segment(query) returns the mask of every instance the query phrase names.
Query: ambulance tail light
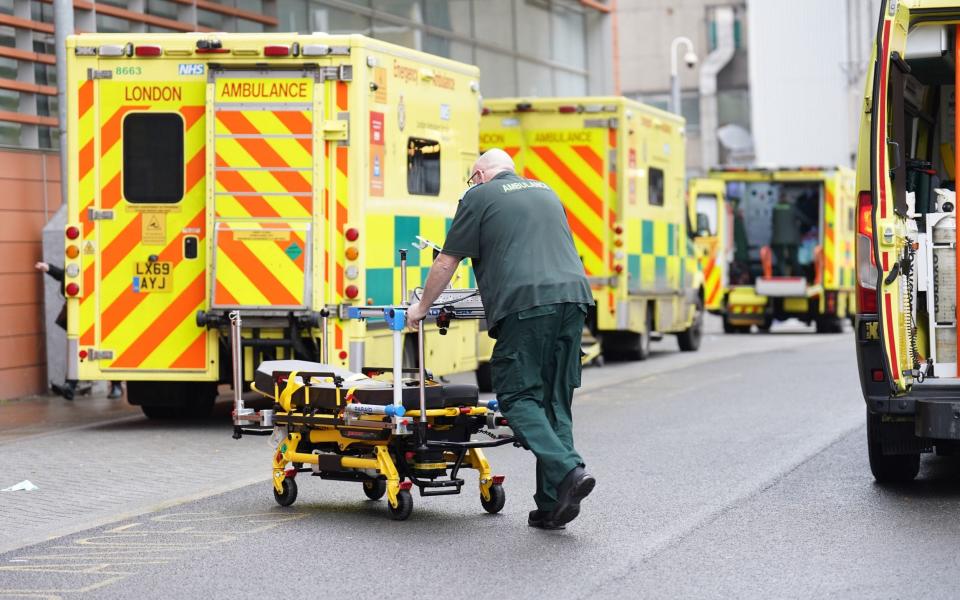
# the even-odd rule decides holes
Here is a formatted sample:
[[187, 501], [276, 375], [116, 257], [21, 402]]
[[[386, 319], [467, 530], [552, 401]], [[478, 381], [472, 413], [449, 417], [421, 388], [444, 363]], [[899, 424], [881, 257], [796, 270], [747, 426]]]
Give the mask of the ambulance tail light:
[[347, 297], [351, 299], [356, 299], [359, 294], [359, 290], [357, 286], [353, 285], [348, 285], [344, 292]]
[[348, 228], [345, 232], [345, 237], [348, 241], [352, 242], [356, 241], [359, 237], [359, 230], [355, 228]]
[[78, 284], [74, 283], [70, 283], [65, 286], [65, 293], [69, 296], [75, 296], [79, 293], [80, 289]]
[[68, 239], [73, 240], [77, 239], [80, 235], [80, 231], [78, 227], [74, 226], [70, 226], [66, 228], [65, 234]]
[[857, 307], [858, 313], [877, 313], [877, 297], [876, 282], [879, 275], [874, 255], [872, 216], [873, 205], [872, 194], [868, 191], [862, 191], [859, 195], [857, 213], [857, 236], [856, 253], [857, 275]]
[[558, 107], [558, 112], [562, 114], [569, 114], [578, 112], [577, 106], [565, 105]]
[[291, 51], [290, 46], [276, 45], [271, 45], [263, 47], [263, 52], [264, 56], [274, 57], [289, 56]]
[[136, 46], [134, 54], [139, 57], [154, 57], [162, 55], [162, 47], [155, 45], [143, 45], [139, 46]]
[[517, 112], [533, 112], [533, 105], [528, 102], [522, 102], [516, 104], [516, 108]]
[[492, 111], [488, 108], [484, 107], [481, 112], [481, 115], [484, 116], [489, 115], [491, 112]]

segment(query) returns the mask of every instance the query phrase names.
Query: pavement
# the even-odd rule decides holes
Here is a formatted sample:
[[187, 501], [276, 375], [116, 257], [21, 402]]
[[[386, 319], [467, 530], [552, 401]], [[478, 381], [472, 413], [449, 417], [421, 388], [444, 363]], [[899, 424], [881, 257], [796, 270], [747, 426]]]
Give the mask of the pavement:
[[413, 517], [403, 524], [389, 521], [384, 501], [366, 501], [358, 485], [300, 477], [300, 498], [287, 510], [275, 505], [268, 481], [270, 450], [262, 437], [233, 441], [225, 418], [190, 424], [155, 424], [135, 415], [115, 424], [93, 424], [0, 444], [3, 483], [30, 479], [41, 489], [0, 495], [0, 596], [86, 598], [314, 595], [377, 598], [397, 595], [530, 598], [647, 597], [651, 598], [806, 597], [867, 598], [916, 596], [938, 598], [956, 597], [958, 464], [948, 459], [926, 460], [921, 480], [910, 486], [882, 487], [873, 483], [866, 460], [864, 420], [851, 334], [820, 336], [789, 324], [768, 335], [726, 336], [711, 332], [699, 353], [677, 353], [672, 338], [657, 344], [651, 360], [586, 370], [575, 404], [577, 446], [599, 483], [579, 518], [561, 533], [530, 530], [525, 523], [533, 489], [532, 455], [509, 446], [487, 452], [495, 471], [506, 475], [507, 505], [501, 515], [485, 515], [472, 485], [457, 497], [415, 498]]

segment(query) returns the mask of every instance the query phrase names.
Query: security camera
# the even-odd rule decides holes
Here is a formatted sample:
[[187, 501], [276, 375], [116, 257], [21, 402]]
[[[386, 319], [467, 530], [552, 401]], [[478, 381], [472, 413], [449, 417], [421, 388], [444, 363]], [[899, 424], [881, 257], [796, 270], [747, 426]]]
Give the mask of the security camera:
[[692, 52], [687, 52], [684, 57], [684, 61], [688, 68], [694, 68], [698, 62], [698, 58], [696, 54]]

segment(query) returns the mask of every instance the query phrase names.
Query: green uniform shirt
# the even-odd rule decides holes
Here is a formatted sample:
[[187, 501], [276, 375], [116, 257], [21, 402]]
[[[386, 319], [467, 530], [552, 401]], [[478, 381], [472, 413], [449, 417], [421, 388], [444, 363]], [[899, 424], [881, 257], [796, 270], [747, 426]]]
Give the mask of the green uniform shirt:
[[567, 302], [593, 304], [592, 292], [585, 275], [583, 263], [577, 253], [561, 201], [549, 186], [539, 181], [522, 178], [511, 172], [502, 172], [488, 182], [470, 188], [460, 201], [443, 249], [444, 254], [472, 259], [488, 322], [494, 328], [499, 321], [510, 314], [534, 307]]

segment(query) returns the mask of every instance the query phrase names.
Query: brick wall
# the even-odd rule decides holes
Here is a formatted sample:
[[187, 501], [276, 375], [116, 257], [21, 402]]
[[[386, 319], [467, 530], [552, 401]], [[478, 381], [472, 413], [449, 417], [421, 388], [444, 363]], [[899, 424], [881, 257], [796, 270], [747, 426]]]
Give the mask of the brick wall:
[[16, 150], [0, 150], [0, 398], [10, 398], [43, 392], [47, 388], [44, 343], [42, 276], [32, 267], [41, 257], [42, 227], [60, 206], [59, 165], [58, 154]]

